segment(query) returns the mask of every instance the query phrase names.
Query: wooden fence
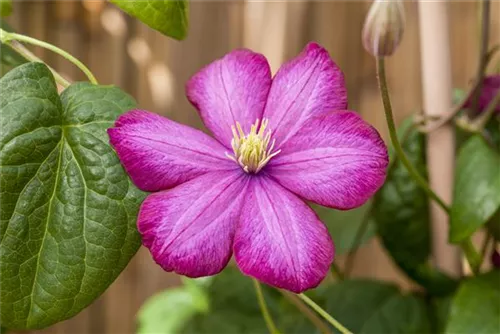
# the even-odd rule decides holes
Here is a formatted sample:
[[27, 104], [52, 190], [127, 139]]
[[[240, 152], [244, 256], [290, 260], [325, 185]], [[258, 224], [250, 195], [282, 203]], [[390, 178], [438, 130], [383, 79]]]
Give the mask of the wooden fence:
[[[295, 1], [192, 1], [190, 11], [190, 29], [188, 38], [181, 42], [172, 40], [150, 29], [140, 22], [125, 15], [104, 1], [75, 1], [54, 2], [42, 1], [15, 1], [14, 14], [7, 20], [19, 32], [56, 44], [74, 55], [88, 65], [101, 83], [117, 85], [135, 97], [142, 108], [158, 112], [180, 122], [202, 128], [200, 119], [185, 97], [184, 84], [188, 78], [203, 66], [234, 48], [247, 47], [267, 55], [274, 72], [283, 61], [297, 54], [307, 41], [314, 40], [325, 46], [345, 73], [348, 87], [350, 108], [358, 111], [385, 136], [386, 130], [382, 108], [376, 85], [374, 60], [362, 48], [360, 38], [363, 20], [370, 2], [346, 1], [299, 2]], [[141, 304], [155, 292], [178, 282], [177, 276], [164, 272], [155, 265], [145, 249], [141, 249], [126, 269], [101, 298], [74, 318], [39, 332], [68, 334], [91, 333], [133, 333], [135, 328], [134, 317]], [[397, 121], [421, 107], [420, 62], [416, 3], [408, 1], [406, 33], [400, 49], [388, 62], [388, 78], [391, 86]], [[476, 72], [479, 27], [478, 20], [478, 2], [450, 1], [453, 83], [459, 87], [467, 87]], [[353, 273], [358, 276], [368, 276], [396, 281], [406, 286], [410, 284], [392, 264], [375, 240], [360, 250]], [[78, 69], [59, 57], [45, 50], [36, 48], [35, 53], [73, 81], [85, 79]], [[500, 42], [500, 2], [493, 0], [491, 41], [492, 45]]]

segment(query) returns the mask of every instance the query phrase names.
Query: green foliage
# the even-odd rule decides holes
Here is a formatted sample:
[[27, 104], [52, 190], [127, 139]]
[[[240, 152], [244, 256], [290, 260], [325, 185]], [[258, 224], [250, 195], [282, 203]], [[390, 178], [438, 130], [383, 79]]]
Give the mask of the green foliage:
[[168, 289], [150, 298], [141, 308], [138, 314], [138, 329], [137, 333], [141, 334], [152, 333], [176, 333], [197, 313], [207, 312], [209, 308], [209, 302], [208, 295], [204, 288], [194, 280], [186, 279], [184, 286]]
[[[391, 152], [391, 161], [385, 184], [376, 195], [374, 199], [373, 211], [378, 233], [385, 247], [397, 265], [407, 273], [415, 281], [437, 294], [447, 294], [455, 288], [455, 282], [443, 274], [437, 271], [428, 264], [428, 259], [431, 254], [430, 243], [431, 237], [428, 199], [426, 193], [414, 180], [400, 160]], [[423, 176], [427, 177], [425, 143], [425, 136], [412, 126], [412, 119], [407, 119], [402, 125], [398, 132], [404, 150], [409, 160]]]
[[[336, 255], [340, 255], [349, 252], [352, 248], [356, 248], [368, 242], [375, 234], [376, 229], [374, 221], [369, 217], [371, 205], [371, 201], [356, 209], [345, 211], [336, 210], [316, 205], [311, 205], [322, 221], [326, 224], [334, 242]], [[358, 242], [356, 241], [359, 230], [362, 230], [362, 235]]]
[[109, 145], [106, 129], [112, 126], [117, 116], [135, 106], [134, 100], [117, 88], [80, 83], [73, 84], [59, 96], [50, 70], [41, 63], [28, 63], [15, 68], [0, 79], [0, 186], [1, 190], [0, 205], [0, 275], [2, 279], [0, 312], [2, 325], [12, 329], [41, 328], [73, 316], [97, 298], [121, 272], [140, 245], [135, 223], [139, 205], [145, 195], [132, 185], [113, 150]]
[[457, 163], [454, 194], [451, 212], [450, 241], [454, 243], [459, 243], [472, 235], [476, 230], [487, 222], [494, 214], [500, 206], [500, 156], [479, 136], [474, 136], [468, 140], [460, 150]]
[[395, 285], [369, 280], [349, 280], [334, 285], [327, 289], [328, 297], [326, 309], [333, 317], [339, 321], [353, 333], [382, 333], [386, 334], [397, 333], [429, 333], [430, 325], [425, 304], [422, 298], [414, 295], [402, 295]]
[[135, 17], [154, 29], [168, 36], [181, 40], [186, 37], [188, 29], [188, 0], [143, 0], [139, 1], [133, 0], [112, 0], [110, 1], [130, 15]]
[[[200, 284], [200, 280], [184, 279], [184, 287], [177, 287], [169, 289], [149, 299], [139, 312], [139, 334], [172, 334], [176, 333], [197, 334], [205, 333], [230, 334], [260, 334], [268, 331], [260, 309], [254, 287], [250, 278], [243, 276], [235, 267], [228, 267], [221, 273]], [[276, 290], [263, 285], [263, 291], [267, 305], [278, 328], [284, 333], [290, 334], [297, 333], [316, 333], [317, 331], [307, 318], [302, 316], [297, 309]]]
[[3, 17], [9, 16], [12, 12], [12, 1], [10, 0], [0, 0], [0, 16]]
[[498, 333], [500, 328], [500, 271], [492, 271], [492, 272], [479, 276], [471, 278], [463, 282], [452, 301], [449, 320], [446, 329], [446, 333]]

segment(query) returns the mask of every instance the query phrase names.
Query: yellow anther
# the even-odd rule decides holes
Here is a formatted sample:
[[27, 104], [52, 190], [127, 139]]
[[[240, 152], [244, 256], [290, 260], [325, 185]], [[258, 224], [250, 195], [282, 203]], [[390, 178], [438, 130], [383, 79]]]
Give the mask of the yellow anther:
[[268, 119], [263, 119], [261, 123], [258, 118], [255, 123], [251, 126], [250, 131], [246, 136], [243, 130], [240, 123], [238, 122], [231, 128], [233, 136], [231, 143], [233, 150], [233, 154], [226, 153], [226, 156], [240, 165], [246, 173], [258, 173], [270, 160], [273, 157], [280, 153], [280, 150], [273, 152], [275, 141], [271, 139], [271, 131], [265, 131], [268, 124]]

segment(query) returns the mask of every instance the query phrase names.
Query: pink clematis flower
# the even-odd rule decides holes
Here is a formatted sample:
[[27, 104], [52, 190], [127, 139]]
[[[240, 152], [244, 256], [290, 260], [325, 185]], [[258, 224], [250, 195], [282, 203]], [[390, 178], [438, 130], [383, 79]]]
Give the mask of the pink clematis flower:
[[[478, 104], [478, 108], [479, 114], [486, 109], [488, 105], [495, 96], [500, 90], [500, 75], [493, 75], [484, 78], [481, 89], [481, 93], [479, 97]], [[465, 108], [472, 108], [474, 103], [472, 94], [467, 100], [464, 105]], [[500, 105], [498, 105], [495, 110], [496, 113], [500, 113]]]
[[214, 137], [146, 111], [134, 110], [124, 114], [108, 132], [120, 159], [135, 184], [145, 191], [153, 192], [142, 204], [138, 219], [138, 228], [144, 244], [150, 251], [155, 261], [165, 270], [192, 277], [197, 277], [217, 274], [225, 267], [233, 254], [241, 271], [268, 284], [298, 293], [318, 285], [325, 276], [333, 260], [334, 247], [327, 229], [304, 200], [339, 209], [349, 209], [362, 205], [384, 182], [388, 161], [386, 148], [378, 133], [354, 112], [346, 111], [347, 99], [343, 75], [324, 48], [311, 42], [298, 57], [283, 65], [273, 79], [266, 57], [248, 50], [234, 51], [207, 66], [189, 80], [187, 87], [187, 97], [198, 110], [203, 121]]

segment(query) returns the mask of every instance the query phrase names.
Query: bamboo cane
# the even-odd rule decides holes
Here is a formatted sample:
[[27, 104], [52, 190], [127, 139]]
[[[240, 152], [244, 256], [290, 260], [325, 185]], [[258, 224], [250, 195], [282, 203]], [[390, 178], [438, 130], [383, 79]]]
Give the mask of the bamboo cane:
[[[451, 108], [452, 96], [450, 46], [449, 39], [447, 1], [431, 1], [419, 0], [419, 15], [420, 37], [422, 72], [423, 96], [424, 108], [426, 116], [437, 117], [444, 115]], [[427, 161], [431, 188], [447, 203], [451, 203], [454, 173], [455, 142], [453, 125], [448, 124], [428, 134], [427, 147]], [[460, 252], [458, 248], [448, 245], [448, 216], [436, 203], [431, 203], [432, 235], [432, 251], [434, 263], [437, 267], [455, 277], [461, 274]]]

